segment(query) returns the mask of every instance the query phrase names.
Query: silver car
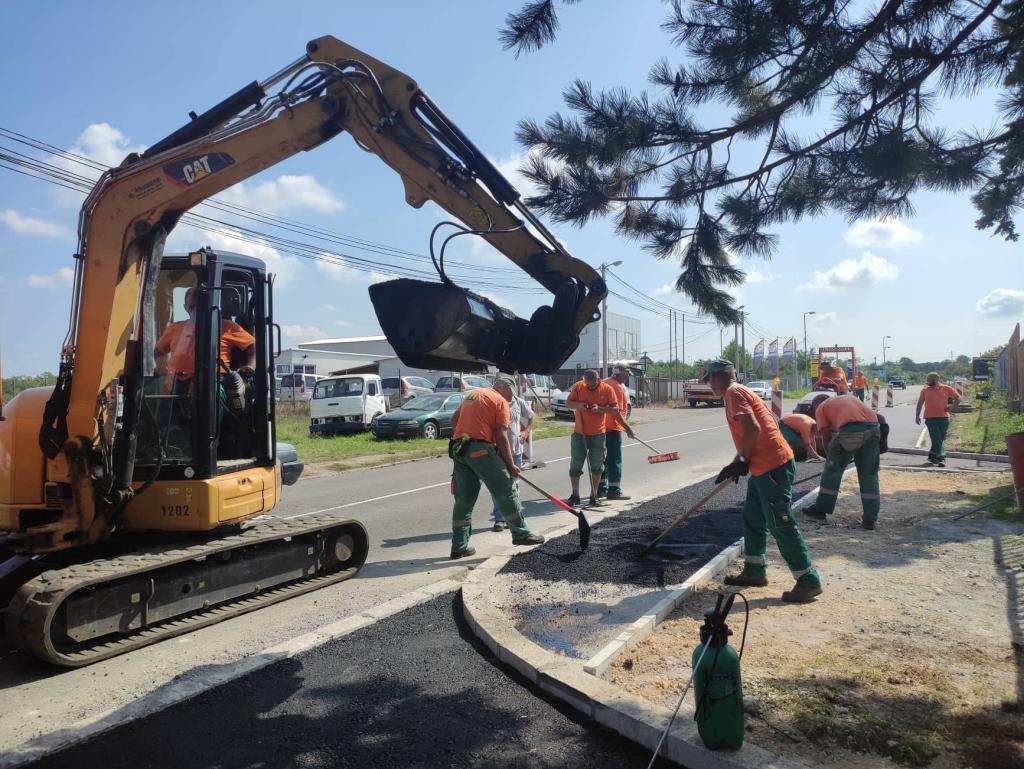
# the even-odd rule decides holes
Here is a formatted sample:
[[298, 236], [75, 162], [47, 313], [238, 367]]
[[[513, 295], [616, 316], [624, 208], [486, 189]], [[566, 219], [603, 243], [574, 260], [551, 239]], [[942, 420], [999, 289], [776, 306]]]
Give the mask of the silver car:
[[769, 382], [760, 380], [749, 382], [746, 386], [766, 402], [771, 400], [771, 386]]
[[427, 394], [432, 394], [435, 386], [427, 379], [415, 376], [403, 376], [401, 377], [389, 377], [381, 379], [383, 395], [388, 398], [390, 408], [398, 408], [414, 397]]
[[434, 392], [463, 392], [472, 389], [490, 387], [492, 383], [484, 376], [463, 374], [465, 375], [443, 376], [438, 379], [434, 387]]

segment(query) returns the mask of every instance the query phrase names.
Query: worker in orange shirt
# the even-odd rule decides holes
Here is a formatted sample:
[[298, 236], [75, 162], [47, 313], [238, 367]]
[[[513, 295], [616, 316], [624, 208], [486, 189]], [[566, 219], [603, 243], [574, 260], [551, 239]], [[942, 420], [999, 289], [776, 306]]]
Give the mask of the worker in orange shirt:
[[873, 410], [851, 394], [828, 399], [819, 405], [816, 414], [818, 430], [826, 450], [826, 461], [817, 498], [813, 504], [804, 510], [804, 516], [822, 521], [834, 511], [844, 471], [852, 460], [856, 465], [863, 513], [862, 529], [874, 530], [880, 509], [879, 469], [881, 444], [881, 430], [878, 416]]
[[[190, 391], [195, 372], [195, 330], [196, 286], [187, 288], [183, 302], [185, 310], [189, 315], [189, 319], [169, 324], [153, 347], [157, 358], [169, 355], [166, 368], [166, 389], [168, 393], [186, 393]], [[255, 338], [240, 325], [228, 319], [221, 319], [221, 326], [219, 357], [226, 369], [230, 369], [232, 350], [247, 351], [247, 362], [237, 370], [240, 374], [250, 375], [254, 372], [256, 359]]]
[[805, 461], [820, 462], [825, 460], [817, 452], [816, 448], [817, 432], [817, 424], [813, 418], [805, 414], [792, 413], [785, 416], [780, 420], [780, 432], [793, 451], [796, 461]]
[[619, 411], [618, 398], [611, 386], [601, 380], [596, 370], [589, 369], [584, 372], [583, 379], [574, 385], [564, 405], [575, 412], [575, 428], [571, 440], [571, 453], [569, 471], [572, 495], [566, 500], [569, 505], [578, 505], [582, 502], [579, 493], [580, 478], [585, 464], [589, 464], [591, 485], [590, 506], [599, 506], [597, 493], [604, 468], [606, 448], [606, 415], [618, 416], [622, 427], [627, 427]]
[[450, 558], [454, 560], [474, 555], [476, 551], [469, 545], [472, 528], [472, 515], [482, 483], [486, 486], [510, 531], [514, 545], [530, 545], [543, 543], [545, 537], [531, 533], [525, 522], [514, 480], [521, 472], [515, 463], [507, 433], [510, 422], [509, 402], [514, 398], [515, 382], [510, 378], [502, 376], [497, 379], [492, 387], [475, 389], [467, 393], [462, 403], [453, 415], [453, 437], [449, 444], [449, 454], [453, 460], [452, 491], [454, 498], [452, 517], [452, 544]]
[[615, 365], [611, 371], [611, 375], [603, 381], [616, 392], [618, 412], [605, 414], [605, 462], [597, 493], [598, 498], [605, 497], [610, 500], [627, 500], [631, 497], [622, 493], [621, 484], [623, 464], [622, 459], [622, 438], [623, 432], [633, 440], [635, 434], [625, 420], [625, 416], [629, 411], [629, 398], [625, 386], [629, 380], [629, 370]]
[[848, 394], [849, 388], [845, 370], [834, 361], [824, 361], [821, 367], [820, 378], [825, 379], [831, 379], [835, 386], [836, 391], [839, 395]]
[[866, 376], [859, 372], [854, 377], [853, 383], [854, 385], [854, 395], [859, 398], [860, 401], [864, 402], [866, 398], [866, 390], [868, 386], [868, 381]]
[[781, 595], [785, 602], [808, 603], [822, 592], [820, 576], [813, 566], [800, 530], [792, 514], [792, 485], [795, 474], [793, 452], [782, 437], [776, 420], [761, 398], [748, 388], [736, 382], [734, 365], [724, 358], [709, 362], [703, 381], [709, 383], [714, 394], [724, 402], [726, 419], [737, 451], [735, 459], [718, 474], [716, 484], [730, 479], [736, 482], [743, 476], [750, 474], [743, 511], [744, 547], [744, 566], [741, 574], [726, 576], [725, 584], [743, 586], [767, 586], [766, 561], [767, 534], [771, 532], [782, 555], [796, 580], [794, 587]]
[[924, 407], [924, 416], [931, 442], [931, 446], [927, 461], [940, 467], [945, 467], [944, 441], [948, 430], [951, 413], [948, 401], [952, 400], [954, 409], [961, 400], [959, 392], [952, 387], [941, 383], [938, 372], [930, 372], [926, 378], [926, 385], [922, 388], [916, 408], [915, 420], [918, 426], [921, 422], [922, 407]]

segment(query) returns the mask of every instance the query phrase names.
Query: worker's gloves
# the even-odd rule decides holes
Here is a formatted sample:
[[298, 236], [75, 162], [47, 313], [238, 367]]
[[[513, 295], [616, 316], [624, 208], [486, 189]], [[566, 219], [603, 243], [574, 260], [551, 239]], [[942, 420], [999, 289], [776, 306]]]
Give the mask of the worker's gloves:
[[748, 474], [749, 470], [749, 463], [737, 458], [731, 463], [723, 468], [715, 479], [715, 483], [718, 484], [726, 480], [731, 480], [735, 483], [738, 483], [739, 478]]

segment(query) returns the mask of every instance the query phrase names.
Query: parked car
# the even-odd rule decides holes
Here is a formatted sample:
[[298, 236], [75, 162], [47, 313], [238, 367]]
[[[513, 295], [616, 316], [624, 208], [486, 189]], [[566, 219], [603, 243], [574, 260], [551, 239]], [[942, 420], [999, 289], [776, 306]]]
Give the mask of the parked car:
[[[552, 398], [552, 410], [556, 418], [575, 419], [575, 413], [564, 405], [568, 397], [568, 393], [559, 391], [557, 395]], [[626, 419], [631, 415], [632, 408], [636, 406], [636, 393], [631, 387], [626, 386], [628, 401]]]
[[819, 405], [826, 400], [833, 397], [838, 397], [836, 392], [832, 387], [823, 386], [812, 390], [800, 398], [794, 408], [793, 413], [804, 414], [812, 418], [816, 418], [816, 411]]
[[464, 392], [471, 389], [490, 387], [492, 383], [484, 376], [472, 375], [458, 375], [452, 376], [441, 376], [437, 381], [434, 387], [434, 393], [449, 392]]
[[295, 446], [291, 444], [277, 441], [276, 448], [277, 461], [281, 466], [281, 478], [282, 484], [290, 486], [297, 482], [304, 469], [304, 463], [299, 460], [297, 450]]
[[709, 385], [692, 379], [684, 384], [684, 398], [688, 400], [690, 408], [695, 408], [701, 403], [705, 403], [712, 406], [723, 406], [723, 400], [716, 396]]
[[313, 396], [314, 388], [317, 382], [325, 378], [324, 376], [309, 374], [297, 374], [282, 374], [278, 400], [285, 403], [310, 401]]
[[420, 395], [407, 402], [401, 409], [379, 416], [372, 421], [370, 428], [376, 439], [418, 436], [432, 439], [453, 434], [452, 417], [464, 398], [461, 393]]
[[520, 394], [524, 399], [546, 403], [562, 392], [555, 384], [551, 376], [535, 374], [519, 375]]
[[403, 376], [401, 377], [386, 377], [381, 380], [384, 394], [388, 399], [390, 408], [398, 408], [413, 397], [426, 394], [432, 394], [435, 386], [429, 380], [415, 376]]
[[310, 403], [310, 431], [311, 435], [362, 431], [369, 428], [374, 418], [387, 412], [389, 403], [382, 391], [380, 376], [373, 374], [359, 374], [325, 378], [317, 382]]
[[771, 399], [771, 384], [767, 381], [760, 380], [756, 381], [753, 381], [747, 384], [747, 387], [757, 394], [763, 401], [769, 402]]
[[906, 389], [906, 379], [903, 377], [893, 377], [889, 379], [889, 384], [895, 389]]

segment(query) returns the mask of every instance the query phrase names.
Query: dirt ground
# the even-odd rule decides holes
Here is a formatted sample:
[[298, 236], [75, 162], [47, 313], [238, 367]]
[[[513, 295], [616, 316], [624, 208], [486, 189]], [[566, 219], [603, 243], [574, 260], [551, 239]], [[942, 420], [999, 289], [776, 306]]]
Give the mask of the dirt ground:
[[[861, 514], [855, 479], [846, 478], [837, 510], [826, 525], [800, 522], [826, 590], [814, 605], [784, 605], [778, 597], [792, 579], [770, 544], [769, 587], [744, 590], [750, 605], [750, 623], [742, 665], [748, 739], [761, 747], [828, 769], [874, 769], [901, 765], [942, 769], [1013, 769], [1024, 766], [1024, 718], [1020, 713], [1022, 686], [1020, 591], [1024, 588], [1024, 525], [975, 515], [954, 523], [953, 515], [977, 505], [973, 497], [1006, 482], [1006, 474], [882, 471], [882, 514], [875, 532], [858, 528]], [[671, 708], [690, 673], [689, 656], [699, 640], [699, 619], [714, 603], [715, 585], [684, 603], [654, 635], [621, 654], [609, 674], [621, 688]], [[738, 648], [744, 625], [743, 601], [737, 600], [729, 620]]]

